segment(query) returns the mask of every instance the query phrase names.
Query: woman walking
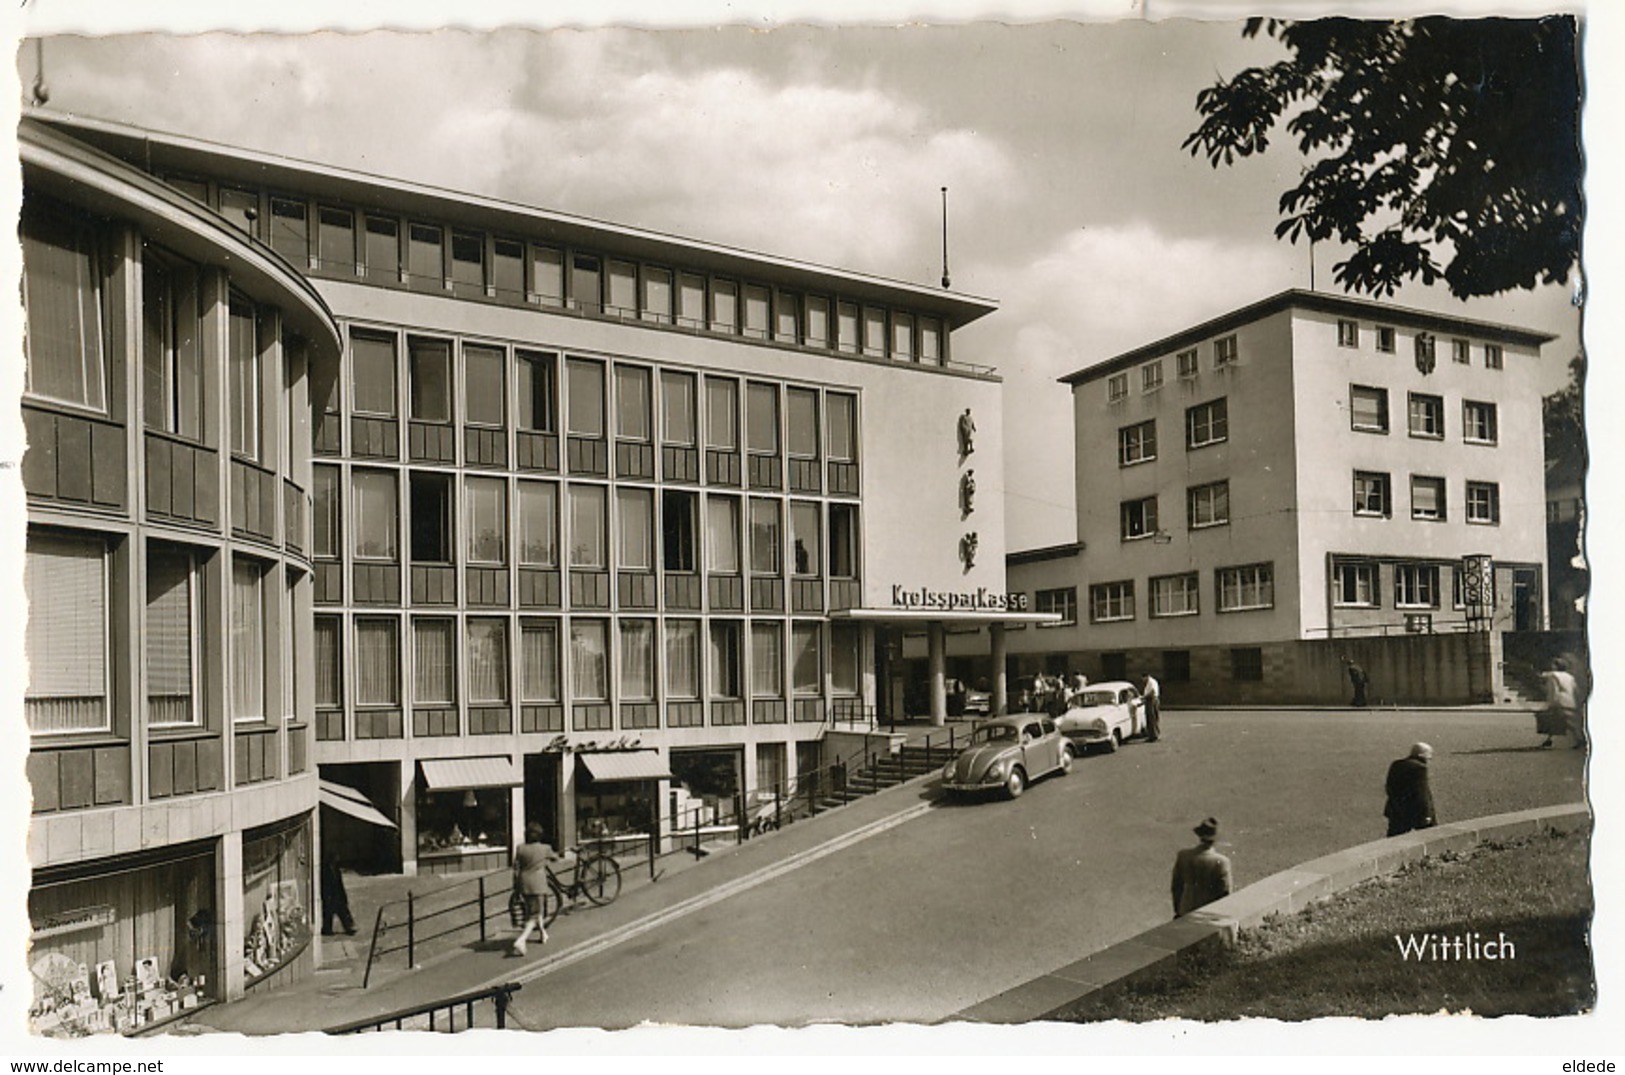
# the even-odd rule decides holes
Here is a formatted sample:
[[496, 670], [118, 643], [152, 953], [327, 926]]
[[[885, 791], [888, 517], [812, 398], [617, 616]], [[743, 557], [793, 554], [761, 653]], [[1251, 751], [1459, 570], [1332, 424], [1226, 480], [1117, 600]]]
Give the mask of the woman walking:
[[525, 956], [527, 941], [533, 930], [539, 930], [541, 943], [545, 945], [549, 938], [543, 919], [544, 896], [548, 890], [548, 863], [556, 857], [552, 848], [546, 841], [545, 831], [539, 823], [531, 822], [525, 826], [524, 841], [515, 851], [513, 862], [513, 887], [523, 898], [525, 906], [525, 921], [521, 931], [511, 944], [508, 954], [518, 957]]

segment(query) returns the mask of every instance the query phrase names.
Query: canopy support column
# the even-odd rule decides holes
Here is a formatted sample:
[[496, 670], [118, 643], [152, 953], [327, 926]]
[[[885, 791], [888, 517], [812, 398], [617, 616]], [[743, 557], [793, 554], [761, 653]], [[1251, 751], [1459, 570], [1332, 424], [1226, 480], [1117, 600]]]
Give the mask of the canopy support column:
[[990, 624], [992, 676], [992, 692], [989, 711], [991, 715], [1004, 715], [1008, 710], [1008, 690], [1006, 668], [1006, 637], [1005, 624], [998, 622]]
[[930, 714], [932, 724], [938, 726], [945, 725], [947, 716], [947, 701], [945, 675], [945, 628], [941, 621], [933, 620], [928, 623]]

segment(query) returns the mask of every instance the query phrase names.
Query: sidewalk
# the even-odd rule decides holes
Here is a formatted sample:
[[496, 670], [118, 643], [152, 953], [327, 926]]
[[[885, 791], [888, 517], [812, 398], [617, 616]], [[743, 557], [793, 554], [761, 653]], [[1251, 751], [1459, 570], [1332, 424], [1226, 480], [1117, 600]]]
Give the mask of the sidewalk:
[[[533, 980], [554, 969], [652, 930], [661, 923], [800, 866], [928, 809], [933, 798], [923, 790], [932, 777], [924, 776], [737, 845], [712, 848], [702, 860], [688, 854], [669, 855], [658, 861], [659, 879], [651, 883], [646, 861], [628, 866], [621, 898], [608, 907], [595, 908], [583, 902], [558, 916], [546, 947], [532, 943], [528, 957], [516, 959], [506, 955], [507, 942], [516, 931], [494, 922], [486, 942], [472, 941], [406, 970], [403, 952], [374, 967], [369, 988], [360, 988], [376, 911], [383, 902], [403, 899], [409, 890], [419, 897], [470, 880], [467, 876], [440, 877], [391, 875], [372, 877], [346, 875], [357, 935], [316, 938], [318, 969], [304, 980], [268, 993], [209, 1008], [191, 1020], [181, 1033], [213, 1031], [258, 1035], [310, 1031], [389, 1013], [504, 982]], [[916, 722], [896, 727], [912, 742], [943, 729]], [[508, 872], [499, 870], [486, 887], [505, 908]]]

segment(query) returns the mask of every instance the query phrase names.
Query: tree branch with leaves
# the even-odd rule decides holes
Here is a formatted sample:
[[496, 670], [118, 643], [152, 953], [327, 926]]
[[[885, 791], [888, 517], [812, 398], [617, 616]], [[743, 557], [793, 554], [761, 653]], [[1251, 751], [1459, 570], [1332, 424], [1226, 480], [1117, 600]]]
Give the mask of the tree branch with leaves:
[[1281, 195], [1276, 238], [1340, 241], [1353, 252], [1334, 266], [1334, 278], [1347, 290], [1387, 296], [1408, 279], [1444, 283], [1461, 299], [1564, 281], [1577, 261], [1582, 218], [1578, 20], [1570, 15], [1531, 20], [1426, 18], [1400, 21], [1249, 19], [1242, 33], [1249, 38], [1263, 32], [1289, 49], [1290, 57], [1267, 67], [1251, 67], [1198, 93], [1196, 106], [1203, 122], [1182, 144], [1194, 155], [1204, 154], [1215, 168], [1265, 151], [1280, 120], [1310, 162], [1297, 186]]

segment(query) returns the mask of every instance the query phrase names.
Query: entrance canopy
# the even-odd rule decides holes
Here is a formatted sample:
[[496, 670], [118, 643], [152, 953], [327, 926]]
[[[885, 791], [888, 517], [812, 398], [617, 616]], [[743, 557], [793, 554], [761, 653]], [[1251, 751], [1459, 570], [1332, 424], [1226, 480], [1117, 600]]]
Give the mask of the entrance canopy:
[[523, 783], [520, 772], [508, 755], [437, 759], [420, 759], [419, 764], [425, 785], [430, 791], [446, 791], [517, 786]]
[[673, 779], [668, 764], [660, 760], [658, 752], [654, 750], [636, 750], [620, 752], [586, 753], [579, 755], [593, 779], [600, 782], [654, 780]]
[[319, 780], [319, 801], [323, 805], [366, 823], [392, 829], [397, 827], [393, 821], [376, 809], [365, 795], [353, 788], [325, 780]]

